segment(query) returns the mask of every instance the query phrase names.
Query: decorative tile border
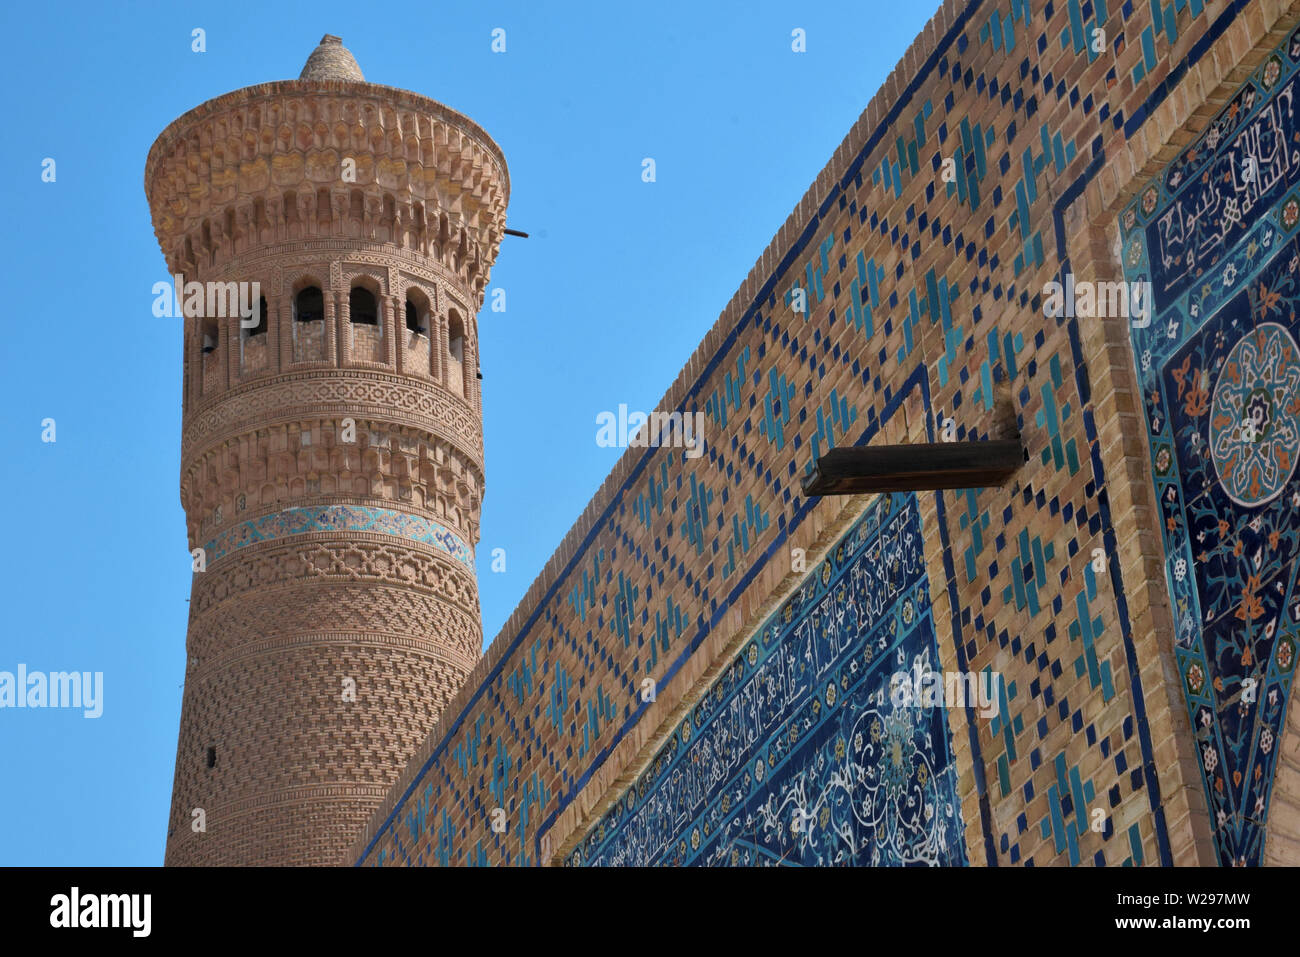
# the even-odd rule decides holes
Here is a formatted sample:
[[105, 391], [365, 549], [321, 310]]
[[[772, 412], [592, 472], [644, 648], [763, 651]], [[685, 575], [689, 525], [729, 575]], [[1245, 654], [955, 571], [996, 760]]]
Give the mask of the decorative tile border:
[[384, 508], [350, 505], [329, 505], [291, 508], [255, 519], [240, 522], [204, 545], [207, 562], [212, 562], [249, 545], [312, 532], [340, 532], [367, 531], [433, 546], [470, 568], [474, 567], [473, 549], [456, 534], [434, 521], [407, 513]]

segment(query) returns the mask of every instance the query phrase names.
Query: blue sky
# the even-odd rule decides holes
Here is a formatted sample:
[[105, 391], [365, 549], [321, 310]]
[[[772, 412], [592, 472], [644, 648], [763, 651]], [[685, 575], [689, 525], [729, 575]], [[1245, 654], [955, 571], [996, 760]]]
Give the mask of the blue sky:
[[[928, 3], [842, 2], [589, 4], [399, 2], [378, 7], [355, 3], [5, 4], [3, 77], [10, 134], [0, 157], [8, 220], [0, 241], [11, 305], [0, 354], [7, 536], [0, 553], [5, 615], [0, 630], [0, 671], [98, 671], [104, 674], [103, 716], [91, 720], [72, 710], [0, 708], [0, 865], [158, 865], [162, 861], [181, 703], [190, 570], [178, 490], [181, 419], [181, 321], [152, 316], [153, 283], [167, 278], [141, 184], [147, 150], [169, 121], [204, 100], [255, 82], [294, 78], [323, 33], [340, 34], [369, 80], [429, 95], [474, 119], [502, 146], [512, 177], [509, 223], [532, 238], [504, 240], [490, 284], [506, 291], [507, 310], [480, 313], [487, 485], [478, 562], [484, 633], [489, 643], [621, 453], [596, 445], [596, 415], [605, 410], [653, 408], [748, 271], [933, 11]], [[206, 30], [206, 53], [191, 52], [191, 29]], [[506, 53], [491, 51], [491, 30], [506, 29]], [[506, 573], [491, 572], [491, 551], [506, 549]], [[791, 52], [793, 29], [806, 30], [807, 53]], [[657, 182], [641, 181], [644, 157], [656, 160]], [[56, 182], [41, 182], [44, 158], [56, 159]], [[40, 441], [45, 418], [56, 421], [56, 442]]]

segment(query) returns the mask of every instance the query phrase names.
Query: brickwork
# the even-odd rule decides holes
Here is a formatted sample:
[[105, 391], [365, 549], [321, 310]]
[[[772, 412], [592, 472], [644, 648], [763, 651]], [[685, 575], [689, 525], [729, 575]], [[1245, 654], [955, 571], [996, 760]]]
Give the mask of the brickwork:
[[[552, 864], [566, 862], [687, 859], [696, 851], [689, 833], [677, 848], [633, 820], [643, 794], [733, 685], [770, 616], [807, 591], [870, 501], [802, 498], [798, 480], [833, 445], [936, 441], [949, 418], [959, 439], [988, 437], [1014, 414], [1027, 460], [1005, 487], [916, 495], [940, 668], [1000, 674], [1005, 697], [992, 720], [961, 706], [945, 710], [966, 852], [970, 864], [1203, 864], [1288, 859], [1296, 844], [1296, 734], [1278, 724], [1277, 833], [1264, 844], [1268, 783], [1250, 785], [1265, 803], [1221, 811], [1185, 676], [1188, 650], [1179, 641], [1155, 447], [1144, 404], [1145, 372], [1126, 317], [1045, 316], [1043, 294], [1048, 281], [1126, 279], [1122, 220], [1142, 190], [1213, 124], [1300, 21], [1300, 7], [1283, 1], [1123, 3], [947, 1], [894, 70], [656, 408], [706, 414], [706, 455], [694, 460], [671, 448], [628, 449], [353, 845], [349, 858], [363, 864]], [[740, 862], [755, 862], [717, 793], [678, 793], [681, 817], [722, 828]], [[1214, 733], [1232, 738], [1246, 713], [1225, 696], [1207, 709]], [[860, 764], [866, 776], [888, 773], [890, 761], [878, 757]], [[845, 859], [870, 863], [870, 852], [857, 847]], [[644, 700], [644, 678], [654, 679], [655, 700]]]
[[[478, 659], [482, 640], [473, 563], [483, 489], [481, 405], [477, 374], [477, 313], [503, 230], [509, 183], [501, 151], [471, 120], [416, 94], [368, 84], [338, 38], [326, 36], [297, 81], [262, 84], [217, 97], [179, 118], [160, 135], [149, 154], [144, 180], [158, 239], [170, 271], [187, 282], [257, 283], [267, 306], [264, 330], [243, 329], [237, 315], [185, 315], [181, 486], [190, 550], [201, 550], [192, 588], [185, 687], [166, 858], [167, 864], [336, 864]], [[351, 315], [350, 300], [357, 288], [373, 296], [376, 316]], [[450, 356], [448, 328], [464, 329], [464, 364]], [[321, 316], [299, 295], [313, 287], [320, 291]], [[408, 328], [408, 302], [418, 321]]]

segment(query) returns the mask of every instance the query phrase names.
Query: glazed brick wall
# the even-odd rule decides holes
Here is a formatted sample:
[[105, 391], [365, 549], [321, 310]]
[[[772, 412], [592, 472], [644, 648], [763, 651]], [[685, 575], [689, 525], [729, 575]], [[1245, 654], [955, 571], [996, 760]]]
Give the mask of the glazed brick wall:
[[[358, 864], [556, 864], [647, 765], [670, 730], [773, 608], [798, 585], [790, 550], [804, 549], [810, 568], [866, 501], [802, 499], [798, 481], [817, 455], [834, 445], [937, 441], [939, 422], [951, 416], [962, 440], [997, 436], [1008, 405], [1021, 434], [1027, 461], [1005, 487], [918, 495], [943, 670], [999, 672], [1009, 698], [997, 719], [949, 710], [968, 860], [977, 864], [1213, 864], [1215, 860], [1194, 743], [1180, 693], [1149, 462], [1125, 320], [1045, 319], [1039, 293], [1067, 270], [1080, 279], [1119, 279], [1117, 216], [1138, 189], [1192, 139], [1300, 17], [1300, 6], [1278, 0], [1202, 3], [946, 2], [864, 112], [656, 408], [706, 412], [706, 456], [692, 462], [671, 448], [627, 450], [352, 848]], [[810, 315], [792, 313], [790, 291], [807, 290]], [[637, 693], [645, 676], [657, 681], [657, 700], [644, 704]], [[958, 183], [942, 182], [943, 159], [955, 158]], [[1096, 27], [1106, 29], [1102, 52], [1089, 50]], [[493, 831], [490, 814], [505, 811], [506, 832]], [[1097, 549], [1105, 571], [1090, 569]]]

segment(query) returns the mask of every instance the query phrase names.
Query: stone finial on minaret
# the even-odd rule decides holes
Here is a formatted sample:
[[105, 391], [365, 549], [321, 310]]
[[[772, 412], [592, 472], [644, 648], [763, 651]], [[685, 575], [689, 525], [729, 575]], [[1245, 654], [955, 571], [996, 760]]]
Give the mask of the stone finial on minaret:
[[315, 50], [309, 56], [299, 77], [300, 80], [324, 81], [337, 80], [356, 82], [364, 82], [364, 76], [351, 52], [343, 45], [340, 37], [326, 33]]

